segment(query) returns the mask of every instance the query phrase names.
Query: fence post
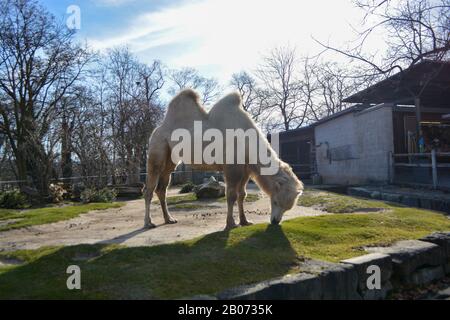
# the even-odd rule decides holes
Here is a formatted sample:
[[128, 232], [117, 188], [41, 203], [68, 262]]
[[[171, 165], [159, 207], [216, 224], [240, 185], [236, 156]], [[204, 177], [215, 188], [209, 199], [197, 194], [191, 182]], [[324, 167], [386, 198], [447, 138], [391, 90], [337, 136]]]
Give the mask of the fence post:
[[437, 189], [438, 182], [437, 179], [438, 179], [437, 175], [437, 171], [436, 154], [436, 150], [434, 149], [432, 149], [431, 154], [432, 173], [433, 185], [433, 189]]

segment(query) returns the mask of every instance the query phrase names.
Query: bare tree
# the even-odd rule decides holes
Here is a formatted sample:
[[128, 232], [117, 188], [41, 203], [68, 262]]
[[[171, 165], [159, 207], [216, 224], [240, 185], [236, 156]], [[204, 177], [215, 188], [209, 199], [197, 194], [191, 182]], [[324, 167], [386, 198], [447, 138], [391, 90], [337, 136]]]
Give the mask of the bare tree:
[[[396, 1], [386, 0], [355, 0], [355, 5], [365, 11], [365, 16], [362, 22], [364, 28], [357, 32], [357, 43], [350, 48], [342, 49], [336, 48], [328, 44], [319, 43], [327, 49], [340, 53], [366, 67], [367, 71], [362, 74], [363, 77], [372, 81], [377, 78], [386, 78], [397, 70], [402, 76], [403, 70], [425, 60], [440, 61], [450, 59], [450, 2], [446, 0], [400, 0]], [[408, 92], [416, 107], [416, 135], [417, 147], [420, 148], [420, 138], [422, 134], [421, 123], [421, 96], [436, 75], [440, 73], [440, 68], [436, 68], [433, 72], [424, 75], [419, 86], [415, 87], [407, 84], [401, 84]], [[366, 45], [372, 34], [380, 28], [386, 35], [387, 50], [383, 57], [378, 60], [375, 54], [369, 54], [366, 49]]]
[[[377, 75], [381, 74], [388, 75], [395, 71], [400, 71], [425, 59], [438, 61], [449, 58], [450, 42], [450, 2], [446, 0], [401, 0], [397, 1], [385, 0], [355, 0], [355, 5], [365, 11], [361, 30], [357, 30], [357, 40], [347, 48], [342, 49], [317, 41], [326, 48], [342, 54], [350, 58], [362, 62], [371, 68], [369, 73]], [[366, 44], [374, 33], [380, 29], [384, 31], [386, 35], [385, 39], [388, 46], [385, 54], [381, 59], [365, 50]]]
[[189, 88], [193, 89], [198, 90], [202, 98], [204, 104], [208, 104], [214, 101], [219, 96], [220, 92], [220, 86], [217, 80], [212, 78], [206, 78], [199, 74], [198, 70], [191, 68], [184, 68], [177, 70], [171, 70], [169, 73], [169, 77], [173, 85], [169, 89], [169, 94], [174, 95], [183, 89]]
[[233, 74], [230, 83], [231, 87], [236, 90], [241, 94], [243, 102], [243, 106], [244, 110], [248, 112], [255, 121], [258, 121], [263, 111], [263, 106], [261, 102], [261, 98], [260, 89], [257, 84], [256, 79], [246, 71], [240, 71], [242, 72]]
[[[139, 179], [139, 174], [145, 163], [146, 147], [150, 135], [162, 117], [162, 109], [158, 99], [158, 95], [164, 84], [164, 76], [159, 62], [154, 62], [151, 67], [141, 64], [131, 53], [127, 48], [117, 48], [110, 51], [105, 61], [105, 65], [107, 72], [106, 81], [109, 91], [108, 102], [110, 106], [113, 147], [112, 161], [116, 174], [128, 175], [127, 183], [136, 183]], [[117, 172], [118, 167], [122, 169]]]
[[270, 54], [264, 57], [262, 65], [257, 69], [256, 74], [258, 78], [261, 82], [262, 88], [260, 95], [264, 110], [272, 112], [278, 116], [273, 119], [279, 118], [280, 122], [277, 126], [282, 128], [288, 130], [300, 127], [307, 121], [307, 107], [301, 99], [302, 95], [302, 84], [299, 78], [298, 70], [296, 68], [298, 62], [296, 56], [295, 49], [288, 47], [280, 47], [271, 51]]
[[45, 196], [47, 192], [48, 182], [55, 156], [54, 149], [58, 141], [51, 133], [55, 131], [52, 120], [58, 116], [59, 111], [58, 105], [62, 98], [70, 87], [79, 79], [85, 66], [88, 62], [90, 56], [86, 49], [72, 43], [74, 32], [69, 30], [63, 25], [58, 23], [53, 16], [34, 0], [1, 0], [0, 16], [0, 93], [5, 100], [0, 109], [2, 120], [0, 124], [0, 130], [8, 139], [14, 158], [14, 171], [18, 180], [24, 181], [31, 177], [33, 183]]
[[305, 83], [303, 87], [306, 91], [311, 92], [312, 103], [310, 109], [309, 115], [311, 121], [317, 121], [322, 118], [344, 110], [348, 105], [342, 100], [362, 87], [363, 83], [359, 81], [359, 77], [353, 75], [358, 73], [353, 68], [344, 67], [335, 62], [313, 62], [306, 60], [303, 76]]

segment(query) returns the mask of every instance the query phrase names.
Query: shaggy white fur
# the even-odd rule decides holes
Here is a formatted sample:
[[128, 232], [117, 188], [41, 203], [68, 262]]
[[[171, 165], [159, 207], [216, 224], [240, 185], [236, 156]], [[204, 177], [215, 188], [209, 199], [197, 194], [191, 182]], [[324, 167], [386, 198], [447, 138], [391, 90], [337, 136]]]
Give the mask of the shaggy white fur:
[[[151, 221], [150, 212], [150, 205], [154, 190], [159, 198], [166, 223], [176, 223], [175, 219], [169, 214], [166, 202], [166, 190], [170, 180], [170, 176], [177, 164], [172, 161], [171, 152], [178, 143], [170, 139], [175, 129], [186, 129], [193, 135], [195, 121], [202, 121], [203, 130], [212, 129], [217, 129], [225, 135], [226, 129], [242, 129], [246, 132], [249, 128], [256, 130], [260, 140], [264, 142], [265, 146], [271, 155], [273, 161], [277, 161], [279, 169], [277, 173], [270, 176], [261, 174], [261, 170], [267, 166], [260, 163], [252, 164], [248, 162], [239, 165], [221, 164], [208, 165], [204, 163], [191, 165], [194, 169], [223, 171], [227, 188], [227, 197], [228, 211], [226, 228], [232, 228], [237, 226], [233, 216], [233, 206], [237, 200], [241, 225], [248, 225], [252, 223], [245, 218], [243, 203], [246, 196], [246, 185], [251, 177], [271, 199], [271, 223], [278, 224], [281, 220], [283, 213], [294, 206], [303, 189], [303, 185], [294, 174], [290, 166], [280, 160], [262, 133], [247, 113], [243, 110], [241, 96], [237, 92], [229, 94], [216, 103], [208, 113], [202, 106], [198, 95], [194, 90], [187, 89], [179, 93], [170, 103], [162, 125], [155, 130], [150, 139], [149, 146], [147, 168], [148, 173], [145, 191], [146, 210], [145, 215], [145, 226], [149, 228], [154, 227]], [[249, 155], [248, 144], [246, 144], [245, 159], [248, 160]], [[226, 150], [226, 142], [224, 139], [224, 150]], [[234, 150], [235, 158], [238, 151]], [[190, 162], [194, 164], [194, 159]]]

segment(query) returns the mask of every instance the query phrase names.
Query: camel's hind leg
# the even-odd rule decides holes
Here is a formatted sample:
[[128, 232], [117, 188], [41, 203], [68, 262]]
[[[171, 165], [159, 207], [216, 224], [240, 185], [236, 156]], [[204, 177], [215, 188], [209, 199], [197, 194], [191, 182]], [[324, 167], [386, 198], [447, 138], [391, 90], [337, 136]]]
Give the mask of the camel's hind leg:
[[161, 142], [159, 142], [161, 139], [158, 134], [158, 130], [156, 130], [152, 136], [150, 141], [147, 162], [147, 175], [146, 184], [144, 189], [145, 207], [145, 211], [144, 228], [152, 228], [156, 227], [152, 222], [150, 211], [151, 202], [153, 197], [153, 194], [160, 182], [161, 178], [165, 173], [165, 169], [168, 165], [170, 158], [170, 151], [168, 146]]
[[163, 213], [164, 219], [166, 224], [174, 224], [178, 221], [172, 217], [168, 211], [166, 198], [167, 192], [167, 188], [170, 183], [171, 174], [176, 166], [172, 163], [167, 163], [167, 166], [163, 172], [160, 176], [157, 188], [156, 189], [156, 193], [159, 199], [160, 203]]
[[239, 214], [240, 221], [240, 225], [243, 226], [248, 226], [254, 224], [246, 218], [244, 208], [244, 202], [247, 195], [246, 188], [249, 178], [248, 174], [244, 176], [240, 184], [239, 185], [237, 192], [237, 198]]
[[235, 221], [233, 214], [234, 203], [235, 204], [238, 197], [238, 192], [242, 177], [244, 173], [242, 166], [228, 166], [224, 168], [224, 176], [226, 184], [227, 209], [226, 230], [232, 229], [238, 226]]
[[144, 189], [145, 207], [145, 211], [144, 228], [146, 228], [151, 229], [156, 227], [156, 225], [152, 223], [150, 211], [150, 207], [153, 196], [153, 193], [156, 188], [157, 185], [159, 180], [159, 175], [160, 174], [153, 170], [147, 174], [146, 184]]

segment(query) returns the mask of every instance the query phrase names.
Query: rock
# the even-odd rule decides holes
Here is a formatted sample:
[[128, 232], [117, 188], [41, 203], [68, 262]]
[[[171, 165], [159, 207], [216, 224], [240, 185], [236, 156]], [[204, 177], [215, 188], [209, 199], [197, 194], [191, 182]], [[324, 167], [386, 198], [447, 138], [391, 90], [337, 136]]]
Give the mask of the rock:
[[382, 195], [382, 200], [389, 202], [400, 203], [401, 203], [402, 200], [402, 196], [398, 194], [384, 193]]
[[116, 191], [118, 199], [119, 198], [138, 198], [142, 196], [143, 194], [143, 189], [144, 185], [142, 184], [135, 184], [131, 185], [118, 185], [110, 186], [109, 188], [113, 189]]
[[421, 268], [410, 275], [409, 280], [408, 282], [413, 284], [416, 285], [425, 285], [430, 283], [435, 280], [441, 279], [445, 276], [444, 269], [442, 266], [440, 266], [435, 267]]
[[357, 292], [358, 284], [358, 276], [356, 270], [353, 266], [346, 264], [335, 264], [333, 267], [328, 269], [324, 272], [320, 274], [320, 278], [322, 283], [322, 295], [321, 299], [328, 300], [359, 300], [363, 298]]
[[444, 256], [442, 248], [435, 244], [427, 242], [415, 240], [408, 240], [404, 241], [400, 241], [389, 247], [378, 247], [366, 248], [367, 251], [374, 253], [388, 254], [391, 258], [393, 265], [393, 277], [400, 282], [408, 284], [415, 284], [416, 278], [412, 278], [412, 274], [422, 268], [427, 267], [440, 266], [444, 261]]
[[361, 197], [370, 198], [372, 192], [364, 188], [358, 187], [348, 188], [348, 193], [350, 196], [354, 196]]
[[375, 191], [371, 193], [370, 196], [373, 199], [377, 199], [377, 200], [381, 199], [381, 192], [377, 191]]
[[445, 256], [447, 260], [447, 262], [450, 262], [450, 232], [437, 232], [420, 239], [421, 241], [430, 242], [440, 246], [445, 254]]
[[404, 195], [401, 201], [402, 205], [403, 204], [410, 207], [420, 207], [420, 203], [419, 199], [415, 197], [408, 196]]
[[271, 280], [265, 281], [252, 285], [242, 286], [230, 289], [218, 294], [217, 298], [227, 300], [260, 300], [281, 299], [285, 300], [289, 299], [304, 300], [335, 299], [339, 300], [348, 299], [362, 299], [357, 292], [357, 274], [353, 266], [342, 264], [336, 264], [312, 260], [308, 260], [299, 264], [299, 268], [302, 272], [294, 275], [290, 275]]
[[377, 290], [378, 289], [370, 290], [366, 290], [361, 293], [363, 301], [364, 300], [381, 300], [386, 299], [386, 298], [391, 291], [392, 291], [393, 287], [390, 281], [381, 284], [381, 289]]
[[[358, 275], [358, 291], [364, 296], [366, 291], [375, 291], [385, 297], [388, 291], [389, 290], [383, 290], [386, 284], [389, 280], [392, 274], [392, 264], [390, 256], [385, 254], [379, 253], [373, 253], [353, 258], [341, 261], [342, 263], [347, 264], [353, 265]], [[373, 273], [368, 273], [368, 268], [373, 265], [378, 266], [381, 272], [381, 289], [377, 290], [369, 290], [367, 286], [367, 279]], [[376, 293], [372, 293], [371, 295], [376, 296]]]
[[447, 275], [449, 275], [450, 273], [450, 262], [444, 265], [444, 273]]
[[439, 291], [436, 298], [439, 299], [446, 299], [450, 298], [450, 287]]
[[225, 196], [225, 185], [223, 182], [219, 182], [213, 177], [211, 177], [209, 181], [195, 188], [194, 191], [198, 199], [212, 199], [219, 198]]
[[314, 275], [303, 273], [292, 275], [251, 285], [234, 288], [225, 291], [217, 295], [218, 299], [223, 300], [257, 300], [300, 299], [305, 300], [320, 299], [321, 285], [320, 279]]

